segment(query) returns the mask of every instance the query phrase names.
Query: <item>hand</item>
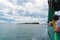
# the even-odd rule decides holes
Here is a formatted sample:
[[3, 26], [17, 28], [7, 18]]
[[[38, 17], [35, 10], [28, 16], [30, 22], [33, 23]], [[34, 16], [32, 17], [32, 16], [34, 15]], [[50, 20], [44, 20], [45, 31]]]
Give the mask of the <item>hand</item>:
[[59, 32], [59, 30], [60, 29], [56, 28], [52, 31], [57, 32]]
[[51, 25], [52, 23], [50, 20], [48, 24]]

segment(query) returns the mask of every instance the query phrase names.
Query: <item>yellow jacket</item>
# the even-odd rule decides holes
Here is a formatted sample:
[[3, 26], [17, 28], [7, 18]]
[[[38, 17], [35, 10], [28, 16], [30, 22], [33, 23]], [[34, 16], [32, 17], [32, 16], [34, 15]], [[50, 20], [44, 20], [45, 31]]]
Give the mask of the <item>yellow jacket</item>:
[[56, 27], [56, 21], [54, 20], [53, 19], [51, 23], [53, 28], [54, 30]]

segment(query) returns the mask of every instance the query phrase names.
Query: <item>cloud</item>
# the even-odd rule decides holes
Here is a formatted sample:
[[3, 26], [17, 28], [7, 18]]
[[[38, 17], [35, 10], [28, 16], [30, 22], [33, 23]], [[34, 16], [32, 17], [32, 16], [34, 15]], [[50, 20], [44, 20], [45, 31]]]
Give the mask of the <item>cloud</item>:
[[[9, 0], [11, 1], [7, 0], [0, 0], [0, 7], [1, 5], [0, 10], [0, 15], [1, 17], [6, 19], [9, 20], [14, 20], [14, 22], [33, 22], [37, 21], [42, 22], [40, 21], [47, 20], [48, 10], [47, 0], [22, 0], [22, 2], [18, 0]], [[20, 2], [21, 2], [21, 4], [17, 3]], [[45, 18], [46, 19], [44, 19], [44, 18]]]
[[[21, 18], [23, 19], [19, 19], [22, 17], [15, 17], [17, 18], [15, 19], [17, 22], [18, 23], [23, 23], [28, 22], [26, 23], [33, 22], [38, 22], [42, 23], [42, 21], [45, 23], [46, 23], [46, 21], [44, 22], [44, 19], [40, 18], [33, 18], [27, 17], [23, 17]], [[46, 17], [45, 20], [47, 20]]]
[[[34, 1], [25, 3], [24, 8], [27, 10], [24, 10], [30, 12], [35, 13], [39, 13], [46, 10], [44, 10], [45, 8], [48, 9], [47, 4], [44, 2], [40, 0], [32, 0]], [[42, 4], [42, 5], [41, 6], [41, 4]]]

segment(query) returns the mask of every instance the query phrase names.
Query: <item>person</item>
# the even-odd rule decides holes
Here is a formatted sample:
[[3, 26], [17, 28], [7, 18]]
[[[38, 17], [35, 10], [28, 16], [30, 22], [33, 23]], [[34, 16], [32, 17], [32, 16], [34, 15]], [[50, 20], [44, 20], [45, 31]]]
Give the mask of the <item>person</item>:
[[54, 33], [54, 40], [60, 40], [60, 21], [58, 17], [58, 20], [56, 22], [56, 26], [53, 33]]
[[53, 29], [53, 31], [57, 31], [56, 28], [56, 23], [58, 19], [59, 21], [59, 16], [58, 15], [54, 15], [52, 18], [52, 19], [49, 23], [49, 24]]
[[60, 21], [59, 19], [56, 23], [56, 27], [54, 31], [59, 32], [60, 32]]

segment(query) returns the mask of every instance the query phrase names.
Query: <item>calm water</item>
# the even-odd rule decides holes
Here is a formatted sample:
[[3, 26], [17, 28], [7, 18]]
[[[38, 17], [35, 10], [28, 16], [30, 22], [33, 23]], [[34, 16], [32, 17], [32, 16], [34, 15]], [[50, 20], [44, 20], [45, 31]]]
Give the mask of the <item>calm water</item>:
[[35, 24], [0, 24], [0, 40], [50, 40], [48, 38], [47, 29], [47, 25], [43, 25]]

